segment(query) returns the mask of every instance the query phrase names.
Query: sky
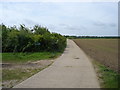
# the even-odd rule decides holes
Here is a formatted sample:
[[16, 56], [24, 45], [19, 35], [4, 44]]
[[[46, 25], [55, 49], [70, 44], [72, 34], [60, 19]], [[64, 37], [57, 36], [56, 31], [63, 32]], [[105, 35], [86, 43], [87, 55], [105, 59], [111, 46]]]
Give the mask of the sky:
[[32, 27], [37, 24], [48, 28], [51, 32], [54, 32], [59, 33], [63, 35], [68, 35], [87, 36], [118, 36], [118, 3], [116, 2], [0, 2], [0, 23], [2, 23], [8, 26], [11, 26], [15, 25], [19, 26], [20, 24], [24, 24], [28, 27]]

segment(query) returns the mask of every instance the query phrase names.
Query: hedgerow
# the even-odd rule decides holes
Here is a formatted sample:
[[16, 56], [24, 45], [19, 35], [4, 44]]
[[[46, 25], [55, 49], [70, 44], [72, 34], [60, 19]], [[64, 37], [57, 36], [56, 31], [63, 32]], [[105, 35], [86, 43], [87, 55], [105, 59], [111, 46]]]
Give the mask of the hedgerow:
[[2, 30], [2, 52], [32, 52], [49, 51], [59, 51], [59, 52], [63, 51], [66, 46], [66, 38], [63, 36], [59, 34], [55, 33], [48, 32], [50, 31], [45, 27], [44, 27], [37, 25], [34, 26], [33, 29], [30, 29], [28, 28], [24, 25], [20, 25], [20, 26], [18, 29], [16, 26], [10, 27], [8, 27], [3, 24], [1, 24], [0, 27]]

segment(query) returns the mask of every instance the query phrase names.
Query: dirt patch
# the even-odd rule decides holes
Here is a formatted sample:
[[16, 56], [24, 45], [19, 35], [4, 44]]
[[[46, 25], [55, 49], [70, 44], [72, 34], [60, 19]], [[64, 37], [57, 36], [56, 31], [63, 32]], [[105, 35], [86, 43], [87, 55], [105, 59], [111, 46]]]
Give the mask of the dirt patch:
[[34, 68], [32, 69], [37, 68], [44, 68], [42, 67], [50, 65], [53, 61], [54, 60], [38, 60], [40, 61], [30, 62], [22, 64], [18, 64], [8, 63], [2, 63], [2, 68], [5, 69], [15, 69], [19, 68], [23, 69], [27, 69], [31, 68], [29, 69]]
[[2, 71], [3, 69], [2, 76], [3, 80], [2, 81], [2, 87], [5, 88], [10, 88], [16, 85], [26, 79], [40, 71], [52, 64], [54, 61], [55, 60], [41, 60], [33, 62], [29, 62], [22, 64], [7, 63], [2, 63]]

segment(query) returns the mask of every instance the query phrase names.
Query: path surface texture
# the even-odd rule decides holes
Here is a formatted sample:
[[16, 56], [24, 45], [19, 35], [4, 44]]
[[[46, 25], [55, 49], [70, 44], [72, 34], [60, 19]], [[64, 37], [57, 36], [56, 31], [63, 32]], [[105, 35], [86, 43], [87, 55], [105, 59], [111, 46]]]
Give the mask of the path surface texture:
[[58, 58], [55, 61], [52, 65], [36, 74], [24, 81], [14, 87], [15, 88], [100, 88], [99, 83], [97, 79], [97, 77], [93, 67], [92, 64], [89, 59], [81, 49], [71, 40], [67, 40], [67, 47], [62, 55]]

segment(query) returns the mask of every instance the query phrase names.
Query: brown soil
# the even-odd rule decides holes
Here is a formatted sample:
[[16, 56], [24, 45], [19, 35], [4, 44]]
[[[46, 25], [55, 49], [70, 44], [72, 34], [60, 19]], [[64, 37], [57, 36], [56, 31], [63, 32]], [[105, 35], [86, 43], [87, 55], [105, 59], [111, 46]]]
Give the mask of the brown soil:
[[54, 61], [51, 60], [38, 60], [40, 61], [30, 62], [22, 64], [18, 64], [8, 63], [2, 63], [2, 68], [5, 69], [15, 69], [19, 68], [24, 69], [31, 69], [38, 68], [42, 68], [49, 65]]
[[84, 50], [84, 52], [92, 58], [96, 60], [110, 68], [116, 71], [118, 71], [118, 39], [74, 39], [74, 41], [78, 46]]

